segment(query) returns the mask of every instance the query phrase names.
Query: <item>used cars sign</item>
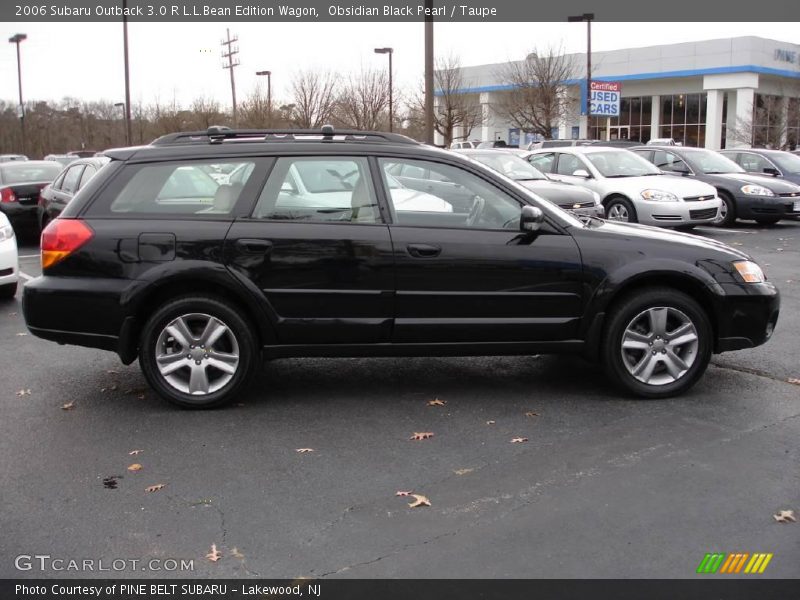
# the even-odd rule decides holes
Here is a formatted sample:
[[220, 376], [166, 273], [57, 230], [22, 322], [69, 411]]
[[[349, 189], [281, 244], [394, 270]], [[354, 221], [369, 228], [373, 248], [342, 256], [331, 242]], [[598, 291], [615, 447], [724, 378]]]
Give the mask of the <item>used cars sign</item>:
[[620, 103], [622, 84], [618, 82], [591, 81], [591, 114], [598, 116], [618, 117], [620, 113]]

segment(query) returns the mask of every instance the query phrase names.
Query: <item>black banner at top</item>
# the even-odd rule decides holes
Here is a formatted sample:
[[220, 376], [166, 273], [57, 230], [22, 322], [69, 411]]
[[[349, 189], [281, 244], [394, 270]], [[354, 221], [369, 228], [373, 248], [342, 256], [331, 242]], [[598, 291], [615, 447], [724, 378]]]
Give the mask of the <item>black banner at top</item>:
[[569, 16], [592, 13], [596, 21], [611, 22], [722, 22], [774, 22], [800, 21], [800, 3], [784, 0], [760, 0], [756, 3], [743, 0], [716, 1], [676, 0], [665, 1], [641, 0], [560, 0], [556, 2], [526, 0], [356, 0], [161, 0], [1, 0], [0, 5], [0, 21], [15, 22], [83, 22], [118, 21], [125, 16], [131, 21], [150, 22], [243, 22], [252, 21], [275, 22], [409, 22], [430, 19], [443, 22], [562, 22]]

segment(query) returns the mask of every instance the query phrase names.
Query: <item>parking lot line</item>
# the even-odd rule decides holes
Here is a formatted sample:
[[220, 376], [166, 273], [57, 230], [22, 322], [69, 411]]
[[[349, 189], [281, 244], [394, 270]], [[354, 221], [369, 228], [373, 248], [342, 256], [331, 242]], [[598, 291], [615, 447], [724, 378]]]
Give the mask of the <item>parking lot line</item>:
[[27, 281], [34, 279], [34, 276], [29, 275], [21, 271], [18, 272], [18, 273], [20, 277], [26, 280]]
[[746, 234], [753, 234], [758, 232], [751, 230], [730, 230], [714, 227], [707, 227], [699, 226], [694, 229], [718, 233], [737, 234], [743, 233]]
[[22, 255], [18, 256], [19, 259], [38, 258], [40, 258], [40, 254], [38, 252], [37, 254], [29, 255]]

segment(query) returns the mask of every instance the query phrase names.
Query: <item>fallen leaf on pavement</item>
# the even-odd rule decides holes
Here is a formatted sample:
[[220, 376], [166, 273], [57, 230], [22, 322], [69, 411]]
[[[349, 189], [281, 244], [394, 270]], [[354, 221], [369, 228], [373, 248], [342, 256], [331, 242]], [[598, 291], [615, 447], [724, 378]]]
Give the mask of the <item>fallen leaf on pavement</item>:
[[110, 489], [117, 489], [118, 484], [117, 481], [119, 479], [123, 476], [113, 475], [103, 479], [103, 484], [105, 488]]
[[133, 450], [128, 453], [130, 456], [134, 456], [139, 454], [143, 452], [143, 450], [135, 449], [137, 450]]
[[240, 559], [244, 559], [245, 557], [235, 546], [231, 551], [231, 555], [236, 558]]
[[434, 436], [434, 432], [414, 432], [414, 434], [409, 439], [417, 441], [422, 440], [428, 439]]
[[107, 374], [119, 374], [119, 371], [117, 370], [111, 369], [106, 371]]
[[307, 453], [314, 452], [314, 449], [310, 448], [300, 448], [296, 449], [297, 454], [298, 453]]
[[518, 437], [511, 439], [510, 443], [520, 443], [527, 442], [529, 438], [525, 437]]
[[206, 556], [207, 559], [212, 562], [216, 562], [222, 557], [222, 553], [218, 550], [215, 544], [211, 544], [211, 550]]
[[27, 336], [29, 334], [22, 332], [16, 334], [17, 337]]
[[535, 417], [539, 416], [539, 414], [535, 412], [529, 412], [531, 411], [525, 413], [526, 418], [527, 417]]
[[786, 380], [788, 383], [796, 385], [800, 385], [800, 378], [790, 378]]
[[411, 496], [416, 500], [409, 504], [409, 508], [415, 508], [425, 506], [430, 507], [431, 504], [428, 498], [422, 495], [412, 494]]
[[149, 486], [145, 488], [145, 491], [149, 493], [156, 492], [162, 489], [167, 485], [165, 484], [157, 484], [155, 485]]
[[792, 510], [782, 510], [777, 514], [773, 515], [773, 517], [777, 522], [782, 523], [796, 522], [796, 519]]
[[487, 425], [492, 425], [496, 424], [496, 421], [492, 420], [485, 421]]
[[11, 312], [7, 314], [10, 316], [16, 316], [17, 314], [17, 312]]
[[66, 411], [71, 410], [75, 408], [75, 402], [73, 401], [62, 405], [62, 407], [61, 408]]
[[133, 472], [137, 472], [141, 470], [143, 468], [141, 464], [135, 463], [130, 465], [127, 469], [128, 471]]
[[429, 406], [444, 406], [446, 403], [446, 401], [441, 400], [437, 398], [434, 399], [427, 402], [428, 407]]
[[396, 496], [409, 496], [414, 492], [410, 490], [411, 491], [398, 491], [396, 492]]
[[16, 392], [17, 397], [18, 396], [32, 395], [31, 394], [31, 390], [29, 389], [22, 389]]
[[463, 469], [459, 469], [454, 471], [455, 474], [460, 476], [463, 475], [473, 472], [474, 469], [470, 468], [465, 468]]

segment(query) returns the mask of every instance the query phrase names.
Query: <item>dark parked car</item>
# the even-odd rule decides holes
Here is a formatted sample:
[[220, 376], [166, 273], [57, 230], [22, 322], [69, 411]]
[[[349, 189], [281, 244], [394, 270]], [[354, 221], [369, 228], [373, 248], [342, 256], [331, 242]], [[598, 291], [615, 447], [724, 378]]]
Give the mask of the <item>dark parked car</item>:
[[494, 169], [547, 200], [578, 215], [604, 217], [604, 209], [600, 197], [596, 192], [568, 183], [560, 182], [551, 180], [517, 153], [529, 154], [525, 151], [469, 150], [455, 150], [455, 151]]
[[731, 225], [737, 219], [750, 219], [762, 224], [773, 224], [784, 218], [800, 215], [800, 186], [768, 176], [750, 174], [726, 156], [712, 150], [671, 146], [640, 146], [631, 150], [644, 157], [663, 171], [694, 178], [715, 186], [723, 203], [718, 224], [724, 226]]
[[39, 195], [37, 216], [40, 229], [44, 228], [51, 220], [57, 217], [72, 198], [110, 159], [103, 157], [92, 157], [94, 158], [75, 159], [58, 175], [52, 183], [44, 187]]
[[492, 141], [484, 141], [477, 144], [476, 149], [502, 148], [507, 148], [508, 146], [507, 142], [503, 140], [496, 140]]
[[796, 184], [800, 184], [800, 156], [786, 151], [762, 149], [733, 149], [721, 151], [721, 153], [737, 163], [746, 171], [751, 173], [777, 177]]
[[93, 150], [77, 150], [75, 151], [71, 151], [66, 154], [69, 156], [80, 158], [86, 158], [95, 156], [99, 153]]
[[[779, 315], [779, 292], [747, 254], [718, 242], [644, 226], [578, 219], [492, 170], [454, 153], [431, 148], [394, 133], [336, 132], [329, 126], [320, 131], [236, 131], [225, 128], [163, 136], [150, 146], [106, 151], [111, 160], [42, 232], [42, 274], [24, 287], [23, 310], [29, 331], [45, 339], [115, 351], [126, 365], [138, 358], [146, 379], [162, 397], [186, 407], [209, 407], [229, 401], [242, 392], [263, 358], [327, 356], [523, 355], [547, 352], [571, 352], [604, 362], [608, 374], [631, 392], [652, 399], [685, 392], [703, 375], [712, 353], [755, 347], [770, 339]], [[416, 165], [470, 191], [474, 199], [468, 210], [402, 209], [407, 187], [395, 198], [389, 171], [398, 163]], [[231, 164], [241, 177], [208, 190], [203, 165]]]
[[0, 210], [6, 214], [14, 226], [35, 223], [37, 216], [37, 204], [40, 192], [47, 185], [58, 175], [62, 168], [59, 163], [52, 161], [33, 161], [25, 160], [0, 163]]

